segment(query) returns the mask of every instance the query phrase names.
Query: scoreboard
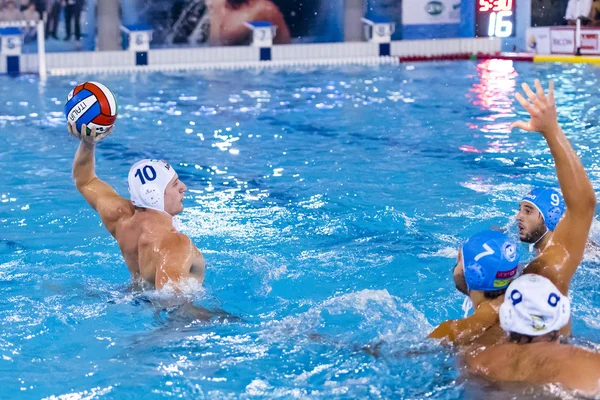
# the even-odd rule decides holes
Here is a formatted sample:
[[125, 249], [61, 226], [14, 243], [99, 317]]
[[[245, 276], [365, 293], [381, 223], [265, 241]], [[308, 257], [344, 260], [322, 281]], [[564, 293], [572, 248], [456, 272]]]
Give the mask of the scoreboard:
[[510, 37], [515, 35], [515, 15], [516, 13], [515, 0], [476, 0], [475, 21], [475, 37]]

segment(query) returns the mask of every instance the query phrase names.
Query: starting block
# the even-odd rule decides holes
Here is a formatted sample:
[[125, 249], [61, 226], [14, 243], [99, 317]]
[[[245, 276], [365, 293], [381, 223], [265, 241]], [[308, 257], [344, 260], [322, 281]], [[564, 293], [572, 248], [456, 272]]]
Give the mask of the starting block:
[[126, 35], [123, 40], [123, 48], [136, 53], [136, 65], [148, 65], [148, 52], [150, 48], [150, 43], [152, 39], [152, 35], [153, 31], [151, 27], [142, 24], [128, 25], [121, 26], [121, 31]]
[[246, 22], [245, 26], [252, 31], [252, 40], [251, 45], [255, 47], [271, 47], [273, 44], [273, 39], [276, 34], [276, 26], [268, 22], [262, 21], [256, 21], [252, 22]]
[[260, 48], [260, 61], [271, 61], [271, 49], [273, 45], [273, 40], [276, 34], [276, 26], [268, 22], [262, 21], [254, 21], [252, 22], [246, 22], [245, 26], [252, 31], [252, 37], [251, 46]]
[[18, 75], [20, 72], [20, 56], [22, 52], [23, 32], [20, 28], [14, 27], [0, 28], [0, 52], [4, 58], [6, 56], [6, 70], [8, 75]]
[[395, 22], [389, 20], [384, 18], [377, 18], [363, 18], [361, 19], [365, 26], [365, 37], [370, 43], [379, 43], [379, 56], [390, 56], [391, 50], [391, 37], [395, 31]]

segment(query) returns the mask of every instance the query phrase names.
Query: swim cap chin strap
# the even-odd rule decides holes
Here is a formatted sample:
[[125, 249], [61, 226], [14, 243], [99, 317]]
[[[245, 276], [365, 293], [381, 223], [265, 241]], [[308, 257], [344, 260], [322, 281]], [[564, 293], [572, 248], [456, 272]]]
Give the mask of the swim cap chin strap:
[[137, 207], [153, 209], [158, 211], [165, 212], [164, 207], [164, 195], [167, 185], [176, 174], [173, 168], [166, 162], [159, 160], [154, 160], [146, 159], [138, 162], [132, 166], [129, 172], [128, 179], [129, 190], [132, 204]]
[[538, 240], [533, 243], [532, 242], [529, 246], [529, 251], [532, 252], [537, 244], [551, 231], [546, 227], [546, 231]]
[[[469, 314], [470, 310], [474, 308], [474, 304], [469, 295], [467, 294], [464, 299], [461, 307], [464, 313], [463, 318], [467, 318]], [[463, 275], [465, 274], [465, 270], [464, 263], [463, 261]], [[467, 292], [469, 292], [469, 289], [467, 284]]]
[[463, 302], [462, 307], [464, 314], [463, 318], [467, 318], [469, 314], [470, 310], [474, 308], [474, 305], [472, 301], [469, 296], [466, 296]]

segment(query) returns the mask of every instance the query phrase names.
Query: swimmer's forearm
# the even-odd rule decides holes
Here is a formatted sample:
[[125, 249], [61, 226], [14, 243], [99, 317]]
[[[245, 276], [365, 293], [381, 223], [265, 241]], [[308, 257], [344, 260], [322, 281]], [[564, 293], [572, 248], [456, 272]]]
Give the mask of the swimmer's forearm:
[[447, 342], [456, 345], [463, 345], [469, 343], [481, 334], [481, 327], [477, 325], [470, 326], [468, 322], [464, 320], [452, 320], [446, 321], [441, 324], [432, 332], [428, 336], [429, 338], [442, 340], [442, 342]]
[[574, 150], [557, 122], [555, 127], [544, 135], [555, 161], [558, 180], [569, 212], [582, 212], [592, 214], [596, 203], [595, 193], [579, 157]]
[[429, 336], [431, 338], [442, 339], [457, 345], [461, 345], [468, 344], [481, 335], [489, 328], [499, 322], [498, 313], [499, 302], [501, 298], [488, 302], [484, 302], [476, 308], [475, 313], [467, 318], [446, 321], [439, 325]]
[[491, 325], [485, 325], [475, 321], [471, 321], [467, 319], [462, 319], [460, 320], [452, 320], [446, 321], [439, 326], [432, 332], [428, 336], [429, 338], [442, 340], [442, 342], [447, 342], [459, 346], [466, 345], [471, 343], [485, 332]]
[[73, 165], [73, 177], [78, 188], [83, 186], [98, 177], [95, 172], [94, 152], [95, 146], [82, 141], [80, 144], [76, 153]]
[[446, 321], [441, 324], [433, 331], [428, 335], [428, 338], [437, 339], [445, 339], [451, 342], [455, 341], [454, 340], [455, 334], [452, 328], [452, 323], [455, 321]]

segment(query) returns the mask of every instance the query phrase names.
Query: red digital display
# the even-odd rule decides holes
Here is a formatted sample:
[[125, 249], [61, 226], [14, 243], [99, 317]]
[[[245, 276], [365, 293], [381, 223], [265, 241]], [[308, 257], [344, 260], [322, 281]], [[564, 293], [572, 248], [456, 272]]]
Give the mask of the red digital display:
[[494, 12], [503, 11], [513, 11], [513, 0], [495, 0], [491, 1], [487, 0], [479, 0], [479, 7], [478, 12], [486, 12], [490, 11]]

